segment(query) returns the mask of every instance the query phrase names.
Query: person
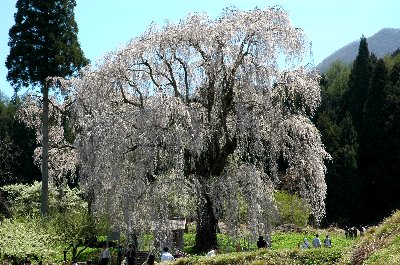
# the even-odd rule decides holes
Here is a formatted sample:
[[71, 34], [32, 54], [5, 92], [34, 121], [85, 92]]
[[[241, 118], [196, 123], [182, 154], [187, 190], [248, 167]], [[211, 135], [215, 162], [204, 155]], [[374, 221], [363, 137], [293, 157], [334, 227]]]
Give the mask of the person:
[[117, 259], [117, 265], [121, 265], [122, 261], [123, 252], [122, 247], [121, 245], [118, 246]]
[[161, 255], [161, 262], [168, 261], [173, 261], [174, 259], [173, 255], [167, 251], [169, 251], [169, 248], [168, 247], [164, 247], [163, 249], [163, 253]]
[[332, 243], [330, 238], [329, 235], [326, 235], [326, 237], [324, 241], [324, 246], [329, 248], [332, 247]]
[[71, 264], [72, 265], [78, 265], [76, 260], [73, 260]]
[[212, 248], [213, 249], [209, 251], [206, 256], [207, 256], [211, 257], [216, 255], [218, 252], [218, 248], [219, 247], [215, 246]]
[[132, 243], [130, 243], [129, 242], [128, 247], [125, 254], [126, 258], [127, 265], [134, 265], [135, 259], [135, 249], [133, 247]]
[[88, 259], [86, 262], [86, 265], [92, 265], [92, 260]]
[[318, 248], [321, 247], [321, 242], [319, 238], [319, 236], [317, 233], [316, 235], [312, 242], [314, 248]]
[[111, 255], [109, 249], [108, 249], [106, 244], [104, 244], [103, 247], [102, 251], [100, 255], [100, 261], [101, 259], [100, 264], [103, 265], [107, 265], [110, 259], [111, 259]]
[[150, 254], [147, 259], [142, 265], [150, 265], [157, 264], [157, 262], [155, 260], [155, 256], [154, 254]]
[[242, 250], [242, 248], [239, 242], [238, 244], [237, 242], [236, 247], [236, 252], [241, 252]]
[[175, 260], [179, 258], [183, 257], [183, 253], [179, 250], [181, 249], [176, 249], [176, 251], [174, 255], [173, 256]]
[[361, 226], [359, 230], [359, 233], [360, 237], [363, 237], [366, 230], [367, 229], [363, 226]]
[[267, 244], [267, 243], [263, 238], [263, 236], [259, 236], [257, 243], [257, 245], [258, 249], [262, 248], [266, 248]]
[[269, 234], [268, 233], [265, 240], [266, 242], [266, 248], [271, 248], [272, 246], [271, 238]]
[[302, 248], [300, 249], [307, 249], [311, 246], [310, 245], [307, 238], [304, 238], [303, 242], [300, 247]]

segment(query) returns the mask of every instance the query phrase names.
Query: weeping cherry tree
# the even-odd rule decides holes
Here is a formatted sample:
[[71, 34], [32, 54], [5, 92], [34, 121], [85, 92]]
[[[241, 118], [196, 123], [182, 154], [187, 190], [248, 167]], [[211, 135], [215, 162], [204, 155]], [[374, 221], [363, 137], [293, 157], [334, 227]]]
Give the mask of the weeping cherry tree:
[[168, 240], [167, 221], [173, 214], [184, 214], [196, 207], [196, 246], [198, 250], [205, 250], [216, 244], [216, 228], [219, 220], [224, 219], [229, 234], [237, 233], [239, 222], [239, 196], [244, 199], [248, 208], [248, 227], [253, 235], [269, 233], [275, 211], [273, 190], [284, 182], [290, 191], [299, 195], [309, 207], [316, 220], [320, 221], [325, 212], [326, 185], [324, 179], [325, 171], [324, 160], [330, 157], [325, 151], [318, 131], [310, 120], [320, 102], [319, 75], [315, 71], [299, 66], [307, 48], [307, 41], [302, 30], [293, 27], [285, 10], [275, 7], [264, 10], [256, 9], [246, 12], [228, 8], [215, 21], [204, 14], [191, 14], [176, 24], [168, 23], [162, 27], [152, 24], [145, 33], [119, 49], [106, 55], [94, 66], [85, 68], [78, 78], [63, 83], [64, 88], [74, 91], [74, 116], [77, 133], [75, 147], [81, 175], [81, 185], [93, 199], [94, 213], [110, 216], [110, 220], [128, 230], [153, 229], [161, 242]]

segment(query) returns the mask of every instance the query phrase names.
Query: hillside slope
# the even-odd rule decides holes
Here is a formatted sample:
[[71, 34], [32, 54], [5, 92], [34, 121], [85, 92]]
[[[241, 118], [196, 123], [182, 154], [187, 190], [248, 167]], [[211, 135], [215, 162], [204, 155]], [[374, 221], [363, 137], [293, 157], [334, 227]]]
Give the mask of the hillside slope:
[[397, 211], [391, 216], [384, 220], [379, 226], [368, 229], [365, 235], [352, 249], [352, 251], [345, 255], [343, 264], [347, 264], [356, 265], [360, 264], [371, 265], [396, 265], [400, 264], [400, 211]]
[[[368, 45], [369, 51], [374, 53], [378, 57], [382, 57], [386, 54], [391, 53], [400, 47], [400, 29], [384, 28], [376, 33], [372, 36], [367, 38]], [[329, 56], [322, 61], [317, 67], [322, 73], [335, 61], [339, 60], [347, 64], [353, 62], [358, 52], [359, 40], [356, 40], [339, 49]]]

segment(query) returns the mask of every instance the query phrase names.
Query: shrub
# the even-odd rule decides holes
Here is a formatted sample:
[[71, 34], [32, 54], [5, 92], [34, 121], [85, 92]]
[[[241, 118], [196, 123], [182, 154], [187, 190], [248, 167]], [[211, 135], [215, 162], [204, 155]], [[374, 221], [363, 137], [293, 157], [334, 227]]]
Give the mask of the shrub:
[[295, 195], [290, 194], [284, 191], [275, 191], [274, 195], [281, 218], [281, 223], [286, 224], [294, 224], [298, 226], [302, 227], [306, 226], [310, 214], [310, 210], [308, 208], [301, 199], [301, 198]]
[[40, 219], [27, 217], [24, 219], [17, 220], [13, 219], [4, 219], [0, 224], [0, 248], [1, 258], [10, 260], [14, 264], [19, 264], [27, 257], [37, 261], [41, 260], [49, 262], [60, 261], [60, 257], [63, 249], [58, 243], [57, 245], [58, 238], [52, 235], [47, 233], [42, 224]]

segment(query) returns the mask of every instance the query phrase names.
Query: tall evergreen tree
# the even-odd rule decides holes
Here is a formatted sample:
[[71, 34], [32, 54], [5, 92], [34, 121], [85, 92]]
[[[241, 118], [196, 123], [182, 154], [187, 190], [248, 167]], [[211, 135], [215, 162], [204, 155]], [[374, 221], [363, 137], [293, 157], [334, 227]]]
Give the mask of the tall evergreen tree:
[[386, 183], [385, 192], [386, 190], [386, 197], [384, 198], [386, 203], [386, 214], [391, 212], [392, 210], [400, 208], [400, 198], [397, 193], [400, 189], [400, 60], [399, 62], [400, 57], [398, 54], [397, 61], [389, 74], [388, 83], [386, 87], [386, 92], [385, 113], [387, 113], [387, 118], [384, 127], [384, 144], [383, 146], [385, 154], [385, 169], [381, 173], [383, 176]]
[[71, 76], [75, 73], [83, 66], [89, 62], [84, 56], [77, 38], [78, 29], [74, 14], [75, 0], [18, 0], [16, 4], [17, 11], [14, 17], [16, 22], [11, 28], [9, 32], [9, 39], [10, 53], [7, 58], [6, 63], [8, 70], [7, 80], [11, 82], [16, 92], [22, 87], [27, 87], [31, 86], [40, 88], [43, 95], [43, 109], [42, 124], [43, 128], [42, 153], [42, 191], [41, 210], [44, 215], [48, 210], [48, 135], [49, 117], [48, 113], [49, 99], [49, 87], [46, 81], [47, 77], [52, 76], [58, 76], [67, 77]]
[[322, 79], [321, 86], [321, 93], [322, 99], [321, 106], [316, 116], [315, 122], [317, 127], [321, 133], [322, 140], [328, 151], [332, 157], [332, 161], [327, 164], [327, 172], [326, 176], [327, 190], [327, 194], [326, 205], [327, 213], [325, 221], [328, 223], [336, 223], [342, 226], [347, 225], [354, 224], [357, 220], [361, 191], [360, 193], [361, 186], [356, 176], [357, 170], [357, 153], [358, 149], [357, 134], [354, 128], [352, 119], [345, 107], [345, 95], [348, 89], [347, 85], [350, 72], [348, 67], [339, 62], [335, 62], [325, 73]]
[[385, 88], [387, 81], [387, 70], [383, 60], [379, 59], [374, 69], [370, 80], [370, 84], [367, 97], [364, 108], [363, 127], [359, 139], [360, 146], [359, 155], [359, 162], [360, 172], [365, 184], [366, 202], [370, 209], [366, 213], [368, 219], [372, 221], [376, 218], [381, 219], [388, 211], [386, 197], [387, 192], [386, 189], [387, 184], [385, 180], [385, 169], [387, 165], [385, 161], [386, 153], [384, 149], [384, 142], [388, 140], [384, 138], [384, 128], [386, 117], [384, 110], [386, 97]]
[[353, 64], [348, 83], [347, 107], [353, 119], [353, 123], [359, 136], [363, 126], [363, 110], [365, 102], [367, 98], [368, 89], [369, 85], [369, 79], [371, 74], [371, 70], [370, 55], [366, 38], [363, 35], [360, 40], [359, 49], [358, 54]]

